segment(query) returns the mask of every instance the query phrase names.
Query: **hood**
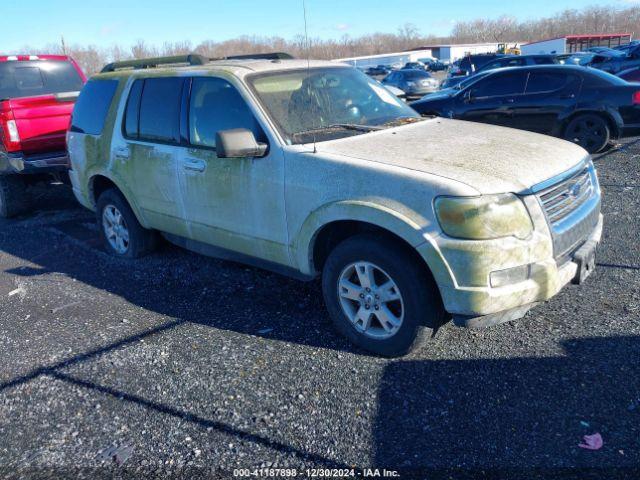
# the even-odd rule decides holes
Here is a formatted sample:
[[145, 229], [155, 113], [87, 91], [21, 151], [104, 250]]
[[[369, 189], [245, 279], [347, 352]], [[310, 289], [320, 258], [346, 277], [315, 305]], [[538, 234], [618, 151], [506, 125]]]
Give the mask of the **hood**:
[[587, 158], [588, 154], [584, 149], [569, 142], [544, 135], [478, 123], [437, 118], [413, 124], [320, 143], [316, 144], [318, 152], [377, 162], [432, 174], [461, 182], [484, 194], [522, 192], [539, 183], [568, 170]]

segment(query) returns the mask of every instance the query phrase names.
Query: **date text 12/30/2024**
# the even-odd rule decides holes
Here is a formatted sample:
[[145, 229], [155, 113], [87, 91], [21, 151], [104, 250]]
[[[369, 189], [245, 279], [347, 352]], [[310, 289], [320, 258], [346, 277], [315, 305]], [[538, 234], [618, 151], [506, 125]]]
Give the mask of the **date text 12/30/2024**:
[[337, 469], [313, 468], [300, 470], [291, 468], [268, 468], [250, 469], [235, 469], [233, 472], [234, 477], [244, 477], [249, 478], [253, 477], [274, 478], [294, 478], [298, 477], [307, 478], [399, 478], [400, 474], [394, 470], [372, 468], [368, 469], [349, 469], [341, 468]]

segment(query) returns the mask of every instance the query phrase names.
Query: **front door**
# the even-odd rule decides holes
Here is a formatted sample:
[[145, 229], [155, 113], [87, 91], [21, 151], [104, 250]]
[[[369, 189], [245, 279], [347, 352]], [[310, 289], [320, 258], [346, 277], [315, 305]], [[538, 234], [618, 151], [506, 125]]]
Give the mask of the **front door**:
[[[184, 147], [179, 166], [184, 213], [189, 223], [190, 235], [192, 239], [239, 253], [281, 264], [289, 264], [288, 245], [284, 200], [284, 160], [281, 149], [275, 148], [275, 142], [268, 137], [239, 91], [227, 80], [215, 77], [195, 77], [192, 81], [185, 118], [188, 147]], [[234, 128], [245, 128], [251, 130], [259, 141], [271, 144], [266, 156], [259, 158], [217, 158], [215, 140], [216, 132]]]

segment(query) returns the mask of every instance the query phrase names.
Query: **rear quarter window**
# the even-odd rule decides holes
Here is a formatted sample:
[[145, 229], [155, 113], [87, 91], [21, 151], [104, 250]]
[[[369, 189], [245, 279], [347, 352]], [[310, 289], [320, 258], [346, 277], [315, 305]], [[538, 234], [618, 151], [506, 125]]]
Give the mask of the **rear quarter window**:
[[101, 134], [105, 123], [106, 117], [112, 102], [118, 84], [118, 80], [90, 80], [82, 90], [73, 110], [71, 125], [71, 131], [93, 135], [97, 135]]

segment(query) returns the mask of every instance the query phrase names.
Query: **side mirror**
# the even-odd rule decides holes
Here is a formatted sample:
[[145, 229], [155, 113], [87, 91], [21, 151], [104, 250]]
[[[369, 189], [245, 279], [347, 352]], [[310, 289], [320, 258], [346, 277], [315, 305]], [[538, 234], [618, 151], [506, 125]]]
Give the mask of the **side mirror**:
[[463, 97], [465, 103], [473, 103], [474, 97], [472, 93], [472, 89], [469, 89], [465, 91]]
[[252, 131], [240, 128], [220, 131], [216, 132], [216, 153], [218, 158], [234, 158], [257, 157], [264, 157], [268, 148], [268, 144], [258, 143]]

